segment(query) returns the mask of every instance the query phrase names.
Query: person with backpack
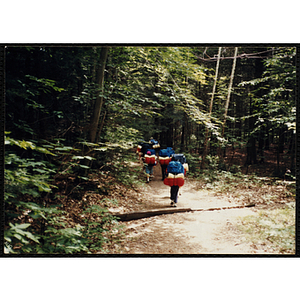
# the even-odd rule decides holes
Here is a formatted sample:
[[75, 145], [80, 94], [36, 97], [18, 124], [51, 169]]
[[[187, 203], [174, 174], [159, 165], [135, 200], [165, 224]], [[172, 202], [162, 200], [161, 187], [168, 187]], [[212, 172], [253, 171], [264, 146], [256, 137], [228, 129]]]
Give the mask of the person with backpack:
[[139, 160], [140, 160], [143, 153], [142, 152], [142, 148], [145, 142], [143, 141], [139, 141], [137, 147], [136, 152], [138, 159]]
[[146, 153], [142, 159], [143, 159], [145, 165], [146, 175], [146, 183], [149, 183], [150, 181], [150, 177], [153, 177], [153, 168], [156, 164], [157, 163], [156, 160], [155, 150], [153, 149], [148, 149]]
[[159, 150], [160, 146], [159, 142], [152, 137], [151, 136], [149, 143], [152, 144], [152, 148], [156, 150]]
[[169, 163], [167, 167], [167, 176], [164, 180], [164, 184], [165, 184], [171, 187], [170, 193], [171, 205], [171, 206], [176, 207], [177, 205], [179, 188], [184, 185], [184, 168], [182, 164], [179, 160], [176, 160], [172, 155], [172, 159]]
[[186, 177], [186, 171], [187, 173], [189, 169], [188, 164], [186, 160], [186, 158], [184, 154], [175, 154], [171, 156], [173, 157], [172, 158], [177, 161], [180, 161], [184, 168], [184, 174]]
[[[186, 172], [187, 173], [189, 169], [188, 164], [186, 160], [186, 158], [184, 154], [174, 154], [173, 156], [172, 154], [172, 159], [176, 161], [178, 161], [183, 165], [184, 171], [184, 176], [186, 176]], [[181, 195], [180, 188], [178, 194]]]
[[173, 147], [168, 147], [165, 149], [161, 149], [159, 152], [159, 161], [161, 166], [162, 174], [162, 180], [164, 180], [167, 174], [166, 175], [166, 170], [168, 165], [171, 160], [171, 155], [176, 153], [175, 152], [172, 148]]

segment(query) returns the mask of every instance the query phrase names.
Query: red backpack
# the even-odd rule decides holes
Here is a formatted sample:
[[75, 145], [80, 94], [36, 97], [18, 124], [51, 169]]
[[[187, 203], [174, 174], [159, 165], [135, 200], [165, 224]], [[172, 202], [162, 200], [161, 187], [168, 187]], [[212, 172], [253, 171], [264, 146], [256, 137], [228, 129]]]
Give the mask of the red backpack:
[[150, 148], [144, 156], [144, 161], [146, 164], [155, 165], [156, 163], [156, 161], [155, 150], [151, 149]]
[[170, 173], [167, 175], [169, 176], [164, 179], [164, 184], [170, 186], [177, 186], [182, 187], [184, 184], [184, 174], [182, 173], [177, 174], [177, 175]]
[[171, 161], [168, 166], [167, 168], [167, 172], [168, 176], [164, 179], [164, 184], [170, 186], [178, 186], [180, 187], [184, 185], [184, 168], [182, 164], [178, 161]]

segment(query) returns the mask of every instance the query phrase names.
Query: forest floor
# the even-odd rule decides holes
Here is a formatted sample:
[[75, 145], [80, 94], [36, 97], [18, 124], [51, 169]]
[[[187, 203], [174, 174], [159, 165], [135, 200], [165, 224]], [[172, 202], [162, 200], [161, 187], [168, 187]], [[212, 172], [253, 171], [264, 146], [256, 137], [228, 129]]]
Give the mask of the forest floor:
[[[225, 209], [220, 210], [200, 211], [159, 215], [142, 219], [120, 222], [124, 227], [125, 238], [118, 244], [114, 244], [114, 249], [110, 249], [110, 253], [119, 254], [141, 254], [154, 255], [171, 254], [248, 254], [277, 254], [268, 243], [260, 243], [256, 244], [246, 239], [244, 234], [238, 230], [236, 223], [243, 217], [257, 215], [260, 209], [266, 207], [264, 201], [256, 200], [257, 205], [253, 207]], [[184, 185], [181, 189], [177, 208], [213, 208], [231, 206], [250, 203], [255, 197], [255, 192], [260, 193], [262, 197], [268, 194], [268, 188], [256, 191], [235, 197], [234, 193], [217, 193], [213, 190], [199, 189], [199, 182], [187, 178]], [[170, 209], [170, 187], [166, 186], [161, 179], [161, 170], [159, 165], [154, 168], [154, 179], [141, 190], [139, 205], [133, 205], [128, 209], [129, 203], [121, 201], [120, 205], [114, 212], [142, 211], [156, 209]], [[272, 202], [273, 208], [284, 205], [286, 201], [278, 194], [283, 189], [280, 187], [275, 189], [278, 196], [276, 201]]]

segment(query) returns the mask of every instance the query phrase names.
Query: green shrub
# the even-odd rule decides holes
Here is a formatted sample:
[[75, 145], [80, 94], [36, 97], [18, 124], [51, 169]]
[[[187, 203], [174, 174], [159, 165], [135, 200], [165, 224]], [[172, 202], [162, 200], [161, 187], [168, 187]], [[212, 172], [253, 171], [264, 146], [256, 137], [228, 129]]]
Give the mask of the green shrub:
[[252, 242], [257, 247], [261, 245], [270, 248], [272, 253], [295, 253], [295, 203], [293, 202], [282, 209], [268, 210], [260, 210], [257, 216], [248, 216], [240, 220], [238, 224], [238, 229], [245, 234], [247, 240]]
[[[82, 231], [83, 238], [83, 242], [87, 247], [90, 251], [97, 252], [101, 251], [105, 243], [109, 243], [113, 240], [115, 243], [119, 239], [118, 235], [121, 236], [122, 234], [122, 226], [119, 225], [116, 217], [110, 214], [107, 209], [99, 205], [92, 205], [83, 211], [84, 216], [85, 214], [84, 221], [85, 225]], [[108, 200], [107, 198], [103, 201]]]
[[[91, 156], [73, 155], [79, 150], [69, 146], [64, 146], [61, 142], [57, 144], [49, 143], [38, 148], [33, 142], [21, 141], [8, 137], [5, 142], [7, 149], [5, 156], [5, 230], [4, 234], [5, 242], [5, 253], [19, 254], [24, 253], [55, 254], [90, 253], [97, 250], [101, 250], [103, 244], [109, 241], [109, 230], [115, 230], [118, 226], [117, 220], [106, 210], [98, 206], [92, 206], [83, 211], [87, 216], [87, 220], [83, 220], [83, 224], [70, 225], [65, 217], [66, 211], [60, 209], [58, 205], [49, 205], [48, 200], [55, 187], [52, 183], [55, 175], [70, 174], [82, 169], [90, 169], [84, 162], [94, 160]], [[34, 158], [23, 158], [17, 155], [14, 147], [20, 148], [55, 157], [55, 161], [39, 160], [40, 156], [33, 153]], [[89, 178], [81, 176], [77, 173], [78, 179], [89, 180]], [[123, 171], [121, 163], [119, 169]]]
[[199, 154], [195, 155], [188, 153], [185, 154], [185, 155], [187, 162], [189, 166], [189, 170], [188, 175], [192, 177], [196, 177], [198, 174], [200, 170], [200, 163]]

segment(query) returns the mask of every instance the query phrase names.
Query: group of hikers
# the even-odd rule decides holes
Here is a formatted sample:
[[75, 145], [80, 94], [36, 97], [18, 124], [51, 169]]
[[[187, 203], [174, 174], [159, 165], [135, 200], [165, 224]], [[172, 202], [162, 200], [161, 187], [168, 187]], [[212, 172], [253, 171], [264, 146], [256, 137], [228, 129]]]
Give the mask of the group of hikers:
[[178, 199], [179, 188], [184, 185], [185, 176], [188, 169], [188, 165], [185, 158], [184, 154], [176, 154], [172, 147], [168, 147], [162, 150], [158, 141], [151, 137], [149, 142], [143, 141], [139, 142], [137, 148], [137, 154], [139, 158], [143, 161], [145, 169], [146, 175], [146, 181], [148, 184], [153, 176], [153, 168], [159, 163], [161, 167], [162, 177], [164, 184], [171, 187], [170, 196], [171, 202], [171, 206], [177, 207]]

